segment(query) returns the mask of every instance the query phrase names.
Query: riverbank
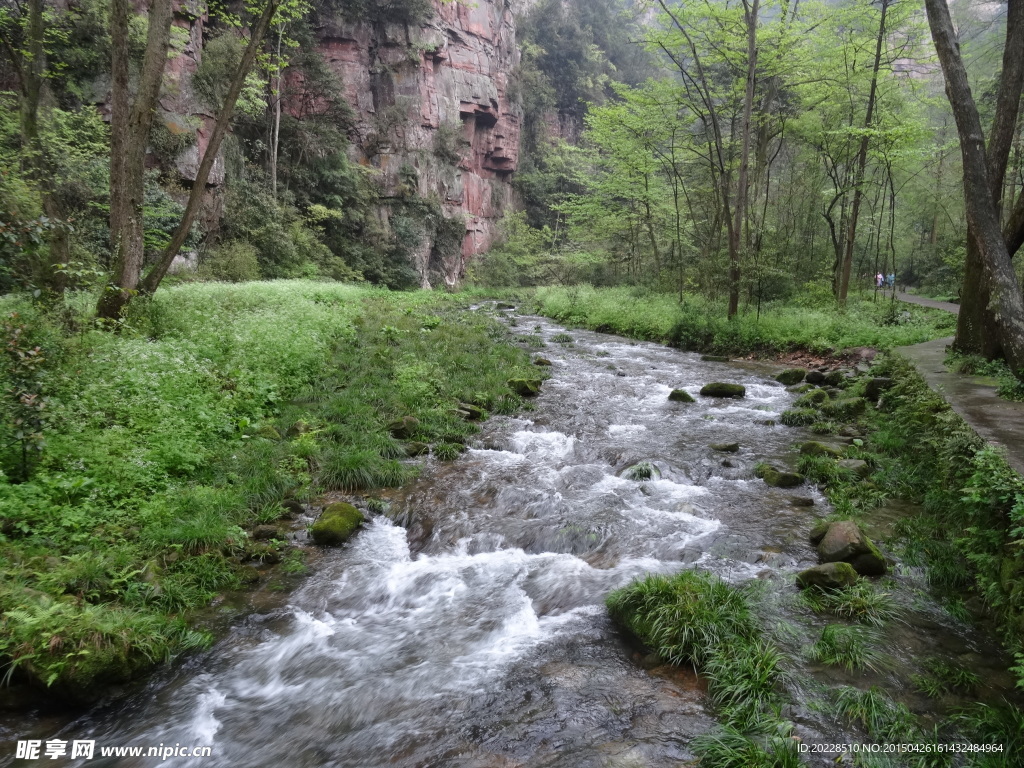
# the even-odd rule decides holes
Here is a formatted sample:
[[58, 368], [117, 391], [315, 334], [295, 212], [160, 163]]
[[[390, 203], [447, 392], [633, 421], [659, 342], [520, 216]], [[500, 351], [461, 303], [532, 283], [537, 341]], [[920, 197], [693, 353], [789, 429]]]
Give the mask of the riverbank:
[[538, 378], [526, 354], [507, 343], [505, 328], [490, 317], [464, 312], [465, 299], [431, 293], [397, 294], [367, 288], [299, 281], [239, 285], [194, 284], [163, 291], [136, 311], [118, 335], [81, 328], [73, 335], [59, 330], [38, 307], [6, 301], [3, 421], [5, 431], [0, 480], [0, 659], [8, 681], [47, 689], [56, 700], [86, 701], [176, 655], [209, 644], [209, 634], [196, 628], [193, 615], [220, 593], [257, 586], [270, 571], [303, 572], [302, 539], [320, 493], [330, 490], [355, 491], [401, 483], [415, 474], [424, 455], [453, 459], [488, 412], [514, 412], [523, 402], [506, 382], [517, 377]]
[[845, 312], [837, 312], [831, 297], [807, 297], [802, 303], [766, 304], [759, 309], [747, 305], [733, 321], [727, 320], [725, 304], [687, 295], [682, 303], [673, 294], [657, 294], [643, 289], [572, 287], [539, 288], [527, 299], [533, 311], [567, 324], [668, 344], [685, 350], [723, 355], [780, 358], [799, 351], [829, 358], [841, 358], [845, 352], [865, 348], [883, 351], [948, 335], [955, 327], [956, 318], [939, 309], [907, 306], [896, 302], [852, 297]]

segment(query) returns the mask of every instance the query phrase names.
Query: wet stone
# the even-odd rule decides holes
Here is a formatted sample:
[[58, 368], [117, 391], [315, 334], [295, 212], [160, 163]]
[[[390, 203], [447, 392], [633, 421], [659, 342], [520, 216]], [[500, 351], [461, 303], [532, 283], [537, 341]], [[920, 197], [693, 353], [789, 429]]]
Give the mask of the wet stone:
[[695, 399], [685, 390], [681, 389], [673, 389], [668, 396], [669, 401], [688, 403], [694, 403]]
[[544, 367], [551, 366], [552, 362], [546, 358], [538, 357], [533, 362], [534, 365]]
[[802, 455], [817, 456], [824, 456], [834, 458], [841, 458], [845, 452], [841, 449], [818, 441], [807, 441], [801, 445], [800, 452]]
[[744, 385], [732, 383], [718, 382], [713, 382], [704, 385], [700, 391], [701, 396], [721, 398], [744, 398], [746, 390]]
[[815, 505], [814, 499], [810, 497], [793, 496], [789, 498], [791, 506], [798, 507], [811, 507]]
[[871, 467], [866, 461], [858, 459], [844, 459], [837, 462], [838, 466], [842, 468], [850, 471], [862, 478], [868, 477], [871, 473]]
[[812, 370], [807, 373], [805, 379], [808, 383], [813, 384], [820, 384], [825, 380], [825, 375], [820, 371], [816, 370]]
[[712, 443], [710, 446], [712, 450], [721, 452], [734, 453], [738, 452], [740, 445], [737, 441], [730, 443]]
[[253, 539], [259, 541], [271, 540], [280, 537], [276, 527], [272, 525], [258, 525], [253, 529], [252, 536]]
[[797, 585], [802, 589], [814, 587], [824, 589], [839, 589], [856, 584], [858, 580], [858, 574], [850, 564], [843, 562], [832, 562], [815, 566], [799, 573], [796, 578]]
[[391, 435], [397, 439], [401, 440], [408, 439], [414, 434], [419, 425], [419, 420], [412, 416], [407, 416], [394, 420], [388, 424], [387, 428]]
[[807, 373], [805, 369], [801, 368], [794, 368], [783, 371], [774, 378], [783, 385], [790, 386], [795, 385], [803, 381]]

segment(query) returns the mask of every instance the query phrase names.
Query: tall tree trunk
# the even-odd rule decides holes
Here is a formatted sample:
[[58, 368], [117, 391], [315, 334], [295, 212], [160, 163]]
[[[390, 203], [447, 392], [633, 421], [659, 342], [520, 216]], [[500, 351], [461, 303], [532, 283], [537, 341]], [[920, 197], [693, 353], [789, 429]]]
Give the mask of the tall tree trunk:
[[[1002, 173], [999, 168], [1005, 169], [1010, 142], [1002, 137], [1002, 126], [1009, 122], [1011, 138], [1020, 98], [1024, 65], [1021, 11], [1022, 0], [1009, 0], [1004, 68], [993, 131], [987, 155], [982, 127], [945, 0], [926, 0], [925, 4], [932, 35], [946, 82], [946, 92], [957, 125], [963, 161], [964, 191], [967, 219], [977, 245], [990, 293], [989, 309], [993, 315], [995, 331], [1009, 365], [1019, 375], [1024, 374], [1024, 296], [1018, 283], [1000, 225], [997, 199], [1002, 186]], [[1004, 98], [1014, 103], [1004, 106]], [[1008, 120], [1012, 110], [1013, 121]]]
[[855, 173], [853, 196], [846, 239], [837, 299], [840, 305], [845, 305], [848, 294], [859, 213], [869, 145], [869, 131], [872, 124], [877, 92], [877, 84], [885, 33], [885, 26], [889, 0], [882, 0], [880, 20], [872, 69], [872, 75], [864, 125], [864, 132], [860, 142]]
[[[995, 113], [985, 153], [985, 161], [991, 198], [998, 219], [1000, 210], [1003, 182], [1015, 132], [1024, 77], [1024, 5], [1018, 0], [1009, 0], [1002, 72]], [[968, 218], [967, 246], [964, 279], [961, 291], [961, 303], [954, 349], [965, 354], [979, 354], [991, 359], [1002, 355], [1001, 338], [991, 306], [991, 293], [985, 261], [973, 222]], [[1011, 256], [1017, 248], [1008, 251]]]
[[729, 295], [728, 318], [732, 318], [737, 314], [739, 301], [742, 232], [749, 189], [748, 180], [754, 94], [757, 60], [757, 31], [759, 0], [753, 0], [752, 6], [744, 0], [744, 16], [747, 28], [747, 69], [741, 135], [742, 143], [736, 200], [734, 212], [734, 222], [729, 233]]
[[147, 42], [137, 93], [133, 103], [129, 91], [129, 19], [134, 10], [130, 0], [111, 0], [112, 83], [111, 112], [110, 229], [112, 250], [114, 258], [111, 282], [98, 302], [97, 315], [108, 320], [118, 319], [138, 288], [144, 260], [143, 206], [145, 155], [159, 95], [170, 39], [170, 31], [173, 13], [171, 0], [152, 0], [149, 9]]
[[142, 291], [147, 294], [155, 292], [177, 254], [187, 238], [200, 208], [209, 176], [229, 127], [234, 108], [272, 22], [283, 0], [268, 0], [256, 25], [251, 31], [249, 41], [233, 77], [229, 90], [200, 163], [182, 218], [171, 239], [161, 254], [159, 259], [142, 282]]

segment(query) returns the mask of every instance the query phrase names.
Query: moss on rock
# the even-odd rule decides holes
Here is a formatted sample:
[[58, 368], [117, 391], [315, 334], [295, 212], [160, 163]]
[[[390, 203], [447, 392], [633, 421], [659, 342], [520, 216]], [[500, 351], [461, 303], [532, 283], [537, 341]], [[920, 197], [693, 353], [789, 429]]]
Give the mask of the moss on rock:
[[778, 374], [775, 378], [776, 380], [784, 385], [789, 386], [795, 385], [803, 381], [806, 375], [806, 370], [802, 368], [795, 368], [791, 369], [788, 369]]
[[539, 394], [542, 382], [540, 379], [514, 378], [507, 381], [509, 388], [521, 397], [535, 397]]
[[342, 502], [333, 504], [325, 508], [321, 514], [311, 527], [310, 532], [315, 543], [326, 546], [337, 546], [345, 542], [358, 528], [364, 520], [362, 513], [351, 504]]
[[673, 389], [668, 396], [669, 401], [688, 403], [694, 403], [695, 399], [685, 390], [681, 389]]
[[745, 397], [745, 386], [740, 384], [720, 382], [713, 382], [704, 385], [700, 391], [701, 396], [721, 398], [741, 398]]

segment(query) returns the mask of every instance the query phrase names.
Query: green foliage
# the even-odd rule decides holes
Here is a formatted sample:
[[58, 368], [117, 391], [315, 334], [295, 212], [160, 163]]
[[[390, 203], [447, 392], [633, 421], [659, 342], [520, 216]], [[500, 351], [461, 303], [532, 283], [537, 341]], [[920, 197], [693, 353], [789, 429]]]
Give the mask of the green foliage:
[[249, 242], [234, 240], [215, 247], [206, 255], [199, 269], [200, 276], [227, 282], [242, 282], [259, 279], [260, 275], [257, 249]]
[[626, 288], [595, 289], [588, 286], [576, 286], [571, 288], [543, 288], [536, 291], [536, 311], [562, 322], [653, 341], [667, 341], [686, 350], [726, 354], [773, 353], [801, 349], [824, 352], [854, 347], [867, 346], [883, 349], [920, 342], [946, 334], [956, 319], [948, 313], [926, 310], [915, 314], [906, 324], [884, 327], [880, 312], [872, 304], [852, 302], [845, 313], [798, 308], [784, 304], [762, 306], [761, 313], [742, 313], [731, 321], [726, 320], [725, 305], [687, 295], [683, 304], [671, 295]]
[[925, 660], [921, 665], [925, 673], [913, 675], [912, 679], [916, 688], [920, 691], [933, 698], [938, 698], [953, 691], [967, 694], [973, 692], [980, 683], [980, 678], [974, 673], [939, 657], [934, 657]]
[[913, 716], [904, 705], [895, 703], [882, 691], [874, 685], [865, 691], [846, 686], [838, 689], [834, 695], [837, 713], [845, 721], [856, 724], [863, 728], [870, 737], [880, 742], [911, 742], [917, 731]]
[[401, 483], [416, 470], [384, 425], [401, 416], [416, 416], [418, 440], [458, 446], [479, 427], [456, 416], [456, 404], [470, 401], [508, 412], [520, 402], [505, 384], [509, 376], [534, 373], [527, 354], [507, 343], [505, 328], [487, 316], [462, 312], [458, 299], [439, 294], [398, 294], [337, 284], [294, 281], [237, 285], [194, 283], [164, 290], [136, 307], [116, 336], [84, 327], [78, 335], [64, 340], [30, 305], [12, 326], [13, 355], [0, 373], [5, 388], [24, 365], [48, 401], [41, 429], [47, 444], [28, 479], [0, 475], [0, 573], [6, 633], [0, 643], [0, 662], [30, 680], [84, 688], [137, 672], [195, 644], [196, 637], [161, 613], [186, 616], [222, 590], [237, 587], [240, 563], [282, 558], [279, 546], [252, 541], [246, 533], [254, 524], [276, 520], [285, 499], [305, 499], [327, 488], [354, 490]]
[[871, 647], [879, 642], [880, 638], [874, 633], [863, 627], [829, 624], [823, 628], [820, 638], [808, 650], [810, 657], [817, 662], [833, 666], [841, 666], [849, 671], [865, 668], [877, 670], [882, 665], [883, 657], [879, 651]]
[[856, 585], [837, 590], [829, 590], [807, 589], [800, 592], [800, 599], [816, 613], [830, 613], [841, 618], [849, 619], [873, 626], [880, 627], [898, 615], [898, 610], [890, 594], [879, 590], [873, 585], [865, 581], [861, 581]]

